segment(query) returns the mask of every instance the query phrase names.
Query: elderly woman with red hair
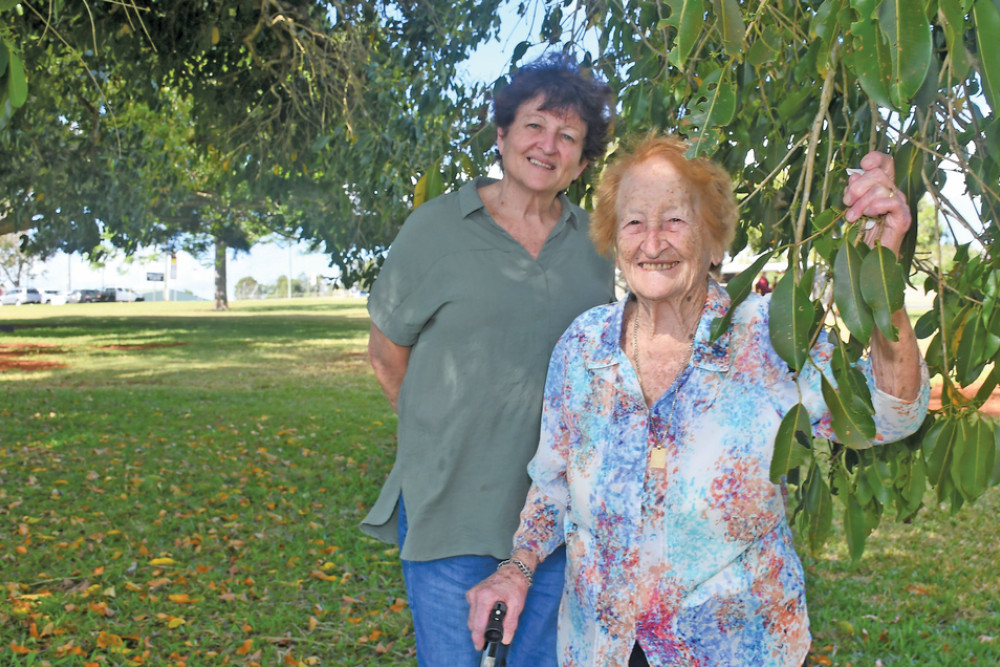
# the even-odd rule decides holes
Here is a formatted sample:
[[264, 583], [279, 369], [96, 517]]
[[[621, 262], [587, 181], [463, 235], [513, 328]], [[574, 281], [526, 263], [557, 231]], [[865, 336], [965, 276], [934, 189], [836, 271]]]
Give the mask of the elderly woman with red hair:
[[[505, 566], [469, 592], [472, 640], [481, 646], [489, 609], [497, 599], [506, 603], [505, 642], [513, 637], [531, 571], [563, 542], [567, 549], [567, 571], [558, 627], [561, 665], [799, 666], [810, 648], [802, 566], [794, 550], [780, 486], [769, 481], [769, 470], [777, 428], [787, 411], [800, 402], [808, 408], [816, 436], [834, 438], [820, 380], [829, 369], [832, 345], [822, 337], [811, 351], [812, 361], [798, 375], [791, 372], [769, 343], [768, 298], [754, 294], [733, 309], [731, 328], [712, 342], [711, 323], [731, 308], [728, 294], [711, 276], [733, 236], [738, 213], [728, 174], [708, 160], [685, 158], [686, 144], [675, 138], [655, 135], [607, 169], [598, 190], [590, 235], [599, 251], [614, 257], [630, 292], [617, 303], [593, 308], [576, 319], [555, 347], [548, 370], [539, 447], [529, 466], [532, 482], [513, 544], [514, 566]], [[925, 367], [906, 313], [901, 309], [892, 316], [900, 335], [895, 343], [875, 333], [869, 356], [857, 363], [869, 383], [877, 428], [874, 444], [900, 439], [917, 430], [925, 414], [929, 394]], [[862, 159], [863, 174], [852, 176], [845, 194], [849, 220], [884, 215], [880, 243], [897, 252], [911, 220], [909, 210], [894, 186], [891, 158], [874, 152]]]

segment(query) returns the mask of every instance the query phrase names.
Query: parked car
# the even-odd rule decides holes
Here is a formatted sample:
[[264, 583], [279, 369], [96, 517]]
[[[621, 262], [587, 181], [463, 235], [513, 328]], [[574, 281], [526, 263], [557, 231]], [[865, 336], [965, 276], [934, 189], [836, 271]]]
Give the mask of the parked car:
[[78, 289], [70, 292], [67, 296], [67, 303], [92, 303], [100, 300], [101, 292], [95, 289]]
[[67, 303], [67, 296], [62, 290], [56, 290], [48, 289], [42, 291], [41, 295], [43, 304], [61, 305]]
[[4, 305], [21, 305], [35, 303], [41, 303], [41, 298], [40, 294], [36, 288], [29, 288], [21, 287], [19, 288], [12, 288], [8, 291], [4, 293], [0, 301]]
[[116, 302], [129, 302], [144, 301], [143, 297], [132, 290], [127, 288], [115, 287], [117, 288], [105, 288], [101, 294], [101, 301]]

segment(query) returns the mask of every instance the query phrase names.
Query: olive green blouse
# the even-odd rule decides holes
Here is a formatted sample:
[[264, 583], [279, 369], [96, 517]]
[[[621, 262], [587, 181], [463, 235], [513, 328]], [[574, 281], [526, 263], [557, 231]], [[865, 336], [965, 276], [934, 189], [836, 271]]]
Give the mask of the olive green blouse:
[[399, 494], [404, 496], [409, 530], [401, 554], [407, 560], [429, 560], [460, 555], [508, 556], [529, 485], [526, 467], [538, 444], [543, 389], [549, 356], [557, 340], [577, 315], [591, 307], [613, 301], [613, 265], [595, 251], [587, 235], [588, 215], [561, 194], [562, 214], [536, 259], [490, 217], [477, 191], [492, 179], [480, 178], [420, 206], [404, 224], [371, 291], [367, 309], [375, 326], [395, 344], [412, 347], [398, 402], [398, 447], [395, 464], [361, 529], [389, 543], [396, 543]]

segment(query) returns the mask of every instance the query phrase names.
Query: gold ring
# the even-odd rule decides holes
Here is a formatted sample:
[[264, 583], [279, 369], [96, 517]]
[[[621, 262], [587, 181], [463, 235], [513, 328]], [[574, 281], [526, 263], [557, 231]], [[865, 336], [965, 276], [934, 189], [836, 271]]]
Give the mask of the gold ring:
[[888, 196], [890, 198], [894, 198], [895, 196], [895, 192], [894, 190], [890, 190]]

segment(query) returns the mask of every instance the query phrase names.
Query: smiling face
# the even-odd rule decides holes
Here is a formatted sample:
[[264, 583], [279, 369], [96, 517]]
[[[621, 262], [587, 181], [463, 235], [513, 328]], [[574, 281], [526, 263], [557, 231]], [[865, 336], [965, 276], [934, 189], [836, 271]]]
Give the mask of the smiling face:
[[632, 167], [622, 178], [616, 202], [617, 224], [617, 263], [629, 288], [638, 298], [648, 301], [682, 301], [686, 296], [704, 289], [711, 264], [722, 261], [721, 254], [710, 249], [714, 246], [706, 237], [706, 227], [698, 217], [692, 187], [672, 163], [662, 158], [654, 157]]
[[587, 130], [586, 123], [573, 111], [541, 110], [546, 98], [540, 95], [525, 102], [518, 108], [515, 118], [508, 128], [498, 129], [497, 146], [503, 161], [504, 179], [530, 192], [554, 196], [578, 177], [587, 164], [582, 158], [583, 145]]

